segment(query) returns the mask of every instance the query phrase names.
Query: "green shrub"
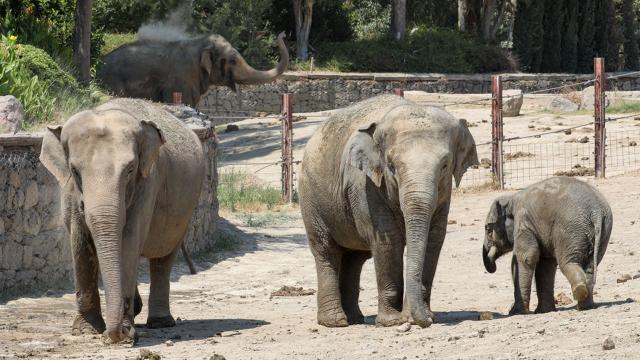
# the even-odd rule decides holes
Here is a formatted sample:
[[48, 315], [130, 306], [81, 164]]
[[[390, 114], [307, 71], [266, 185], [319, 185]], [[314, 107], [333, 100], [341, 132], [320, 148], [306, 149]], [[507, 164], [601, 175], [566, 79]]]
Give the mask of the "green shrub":
[[219, 174], [218, 191], [218, 200], [221, 207], [234, 212], [240, 210], [259, 210], [262, 208], [272, 209], [281, 203], [281, 191], [277, 189], [256, 183], [248, 173], [232, 171], [230, 172], [223, 172]]
[[499, 48], [485, 44], [472, 36], [451, 30], [421, 27], [412, 31], [404, 42], [398, 43], [387, 37], [372, 39], [366, 39], [340, 43], [326, 43], [318, 45], [318, 53], [316, 63], [318, 69], [339, 71], [426, 72], [461, 73], [494, 72], [509, 69], [509, 62], [505, 53]]
[[17, 45], [16, 52], [19, 61], [23, 64], [28, 75], [32, 76], [36, 76], [54, 91], [67, 91], [75, 93], [80, 91], [77, 81], [70, 73], [66, 71], [43, 50], [30, 45]]
[[101, 57], [107, 54], [121, 46], [128, 43], [134, 42], [136, 39], [135, 33], [124, 33], [120, 34], [114, 33], [105, 34], [104, 41], [105, 42], [101, 50]]

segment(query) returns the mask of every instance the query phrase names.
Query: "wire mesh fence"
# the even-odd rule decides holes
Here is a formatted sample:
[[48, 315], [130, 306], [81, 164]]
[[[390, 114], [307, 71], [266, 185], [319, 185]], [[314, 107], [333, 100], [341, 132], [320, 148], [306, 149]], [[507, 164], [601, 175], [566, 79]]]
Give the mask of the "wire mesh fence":
[[640, 130], [622, 130], [618, 131], [606, 131], [606, 176], [612, 176], [619, 175], [640, 170], [640, 149], [637, 148], [640, 141]]

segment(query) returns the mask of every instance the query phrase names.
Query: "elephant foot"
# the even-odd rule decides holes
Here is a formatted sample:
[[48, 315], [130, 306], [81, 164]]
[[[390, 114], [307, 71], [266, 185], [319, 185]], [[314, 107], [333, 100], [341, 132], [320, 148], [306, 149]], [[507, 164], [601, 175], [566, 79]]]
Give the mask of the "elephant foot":
[[595, 305], [593, 301], [592, 297], [587, 297], [585, 300], [581, 301], [578, 302], [577, 309], [581, 311], [595, 308]]
[[136, 291], [134, 301], [134, 316], [136, 316], [141, 312], [143, 305], [142, 299], [137, 290]]
[[349, 322], [345, 313], [341, 311], [325, 312], [318, 312], [318, 324], [327, 327], [345, 327], [349, 325]]
[[349, 325], [360, 324], [361, 324], [365, 323], [365, 319], [363, 315], [359, 310], [355, 311], [346, 313], [347, 317], [347, 321]]
[[149, 317], [146, 324], [147, 328], [153, 329], [154, 328], [159, 328], [174, 327], [176, 324], [174, 318], [170, 315], [163, 317]]
[[550, 304], [552, 305], [546, 304], [540, 304], [536, 307], [535, 312], [537, 314], [546, 313], [550, 312], [554, 312], [556, 311], [555, 304]]
[[572, 287], [572, 293], [575, 300], [579, 302], [583, 301], [588, 298], [589, 293], [588, 286], [584, 283], [580, 283], [573, 286]]
[[400, 312], [394, 311], [396, 312], [379, 312], [376, 317], [376, 321], [375, 322], [376, 326], [383, 327], [397, 326], [402, 324], [406, 322], [404, 318]]
[[509, 315], [524, 315], [529, 314], [531, 313], [529, 309], [525, 309], [522, 305], [519, 305], [513, 304], [509, 312]]
[[100, 314], [96, 315], [86, 315], [78, 314], [74, 320], [72, 327], [72, 335], [76, 336], [84, 334], [101, 334], [105, 331], [106, 327], [104, 320]]

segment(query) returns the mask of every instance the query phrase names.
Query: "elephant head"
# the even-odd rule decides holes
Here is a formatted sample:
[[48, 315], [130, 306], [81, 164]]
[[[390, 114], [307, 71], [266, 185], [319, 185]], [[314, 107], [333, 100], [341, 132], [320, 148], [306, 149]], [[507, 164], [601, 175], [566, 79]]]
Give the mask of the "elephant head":
[[236, 49], [232, 47], [230, 43], [222, 37], [218, 35], [211, 35], [205, 38], [205, 45], [200, 55], [200, 64], [202, 69], [205, 73], [202, 81], [207, 81], [206, 88], [210, 85], [226, 85], [234, 91], [237, 90], [236, 84], [261, 84], [273, 81], [287, 69], [289, 59], [289, 55], [284, 40], [284, 33], [280, 33], [277, 38], [277, 44], [279, 48], [280, 56], [280, 60], [276, 67], [267, 71], [263, 71], [257, 70], [248, 64]]
[[159, 155], [164, 139], [162, 131], [153, 122], [137, 120], [127, 112], [114, 109], [100, 111], [83, 111], [73, 116], [62, 126], [49, 127], [44, 136], [40, 158], [41, 162], [56, 178], [63, 190], [73, 193], [76, 204], [71, 205], [77, 207], [93, 239], [97, 253], [102, 280], [105, 288], [107, 309], [106, 318], [106, 335], [114, 342], [121, 341], [132, 335], [125, 332], [122, 325], [124, 309], [122, 267], [122, 244], [127, 212], [141, 183], [149, 176]]
[[496, 272], [496, 266], [495, 262], [499, 257], [513, 249], [513, 243], [514, 225], [512, 207], [512, 196], [505, 196], [497, 199], [491, 205], [485, 224], [485, 238], [482, 251], [484, 265], [486, 270], [490, 273]]
[[[349, 140], [342, 157], [342, 167], [350, 166], [358, 169], [366, 174], [368, 187], [380, 190], [403, 215], [407, 253], [405, 305], [409, 307], [402, 310], [419, 325], [423, 327], [429, 326], [432, 320], [428, 317], [422, 296], [422, 274], [426, 256], [438, 256], [438, 254], [426, 254], [427, 244], [431, 218], [435, 212], [439, 197], [449, 197], [453, 177], [457, 184], [468, 167], [478, 163], [474, 140], [464, 123], [455, 121], [448, 113], [438, 109], [427, 109], [419, 110], [415, 107], [401, 105], [377, 115], [381, 118], [369, 121], [357, 130]], [[346, 174], [344, 167], [340, 173]]]

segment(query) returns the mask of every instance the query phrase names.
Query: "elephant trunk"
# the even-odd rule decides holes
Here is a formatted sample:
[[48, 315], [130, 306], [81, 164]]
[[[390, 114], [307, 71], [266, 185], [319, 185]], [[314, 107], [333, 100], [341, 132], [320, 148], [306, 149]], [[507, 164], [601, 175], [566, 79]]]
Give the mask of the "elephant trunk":
[[417, 324], [422, 327], [429, 327], [433, 321], [427, 313], [422, 293], [423, 283], [422, 279], [431, 220], [437, 199], [437, 182], [435, 177], [427, 172], [414, 175], [409, 179], [405, 179], [400, 196], [405, 223], [407, 256], [405, 305], [408, 309], [403, 309], [413, 320]]
[[491, 246], [488, 250], [486, 245], [484, 245], [482, 250], [483, 260], [485, 268], [489, 273], [494, 273], [496, 270], [496, 264], [495, 264], [497, 249], [495, 246]]
[[280, 55], [280, 60], [276, 67], [267, 71], [260, 71], [253, 68], [240, 56], [237, 60], [239, 63], [236, 70], [234, 73], [234, 79], [237, 84], [261, 84], [270, 82], [274, 80], [286, 70], [289, 60], [289, 55], [283, 39], [285, 33], [281, 33], [277, 39]]
[[124, 224], [123, 201], [115, 199], [107, 201], [101, 199], [99, 204], [85, 203], [87, 222], [95, 243], [106, 299], [106, 334], [111, 341], [120, 342], [126, 338], [122, 325], [124, 308], [122, 282], [122, 236]]

